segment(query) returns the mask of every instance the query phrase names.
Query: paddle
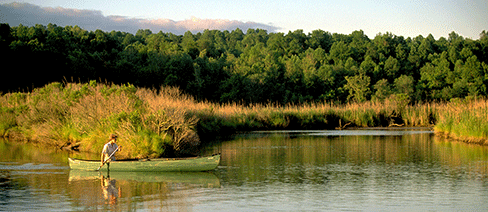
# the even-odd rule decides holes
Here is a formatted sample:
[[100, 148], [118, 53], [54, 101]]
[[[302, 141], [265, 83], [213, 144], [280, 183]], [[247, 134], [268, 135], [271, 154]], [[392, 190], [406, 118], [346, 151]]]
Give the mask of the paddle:
[[119, 145], [114, 152], [100, 165], [96, 171], [99, 171], [101, 167], [111, 159], [114, 154], [118, 151], [119, 147]]

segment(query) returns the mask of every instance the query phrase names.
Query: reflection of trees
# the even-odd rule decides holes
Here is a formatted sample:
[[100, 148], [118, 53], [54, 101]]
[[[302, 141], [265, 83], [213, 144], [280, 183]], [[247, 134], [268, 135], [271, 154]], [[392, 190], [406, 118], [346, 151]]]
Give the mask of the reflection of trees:
[[[430, 134], [413, 134], [400, 136], [353, 136], [303, 137], [291, 138], [285, 135], [270, 135], [266, 137], [250, 138], [239, 138], [233, 141], [223, 143], [221, 166], [240, 167], [239, 172], [229, 172], [227, 177], [231, 182], [238, 178], [242, 181], [265, 182], [312, 183], [323, 183], [343, 171], [349, 176], [365, 174], [363, 169], [374, 170], [371, 174], [375, 176], [395, 176], [404, 172], [415, 172], [415, 168], [422, 168], [430, 171], [447, 165], [453, 168], [471, 164], [478, 160], [486, 161], [488, 156], [487, 148], [480, 146], [470, 146], [462, 143], [438, 142], [431, 142], [434, 136]], [[483, 176], [488, 174], [486, 163], [477, 163], [467, 171], [483, 172]]]
[[16, 187], [24, 187], [16, 183], [15, 184], [11, 178], [11, 176], [10, 171], [4, 170], [0, 170], [0, 202], [5, 203], [7, 203], [6, 199], [12, 198], [11, 195], [11, 194], [8, 190], [13, 188]]
[[[11, 140], [9, 141], [0, 138], [0, 153], [3, 157], [0, 157], [0, 161], [13, 161], [21, 163], [46, 163], [53, 164], [66, 163], [67, 152], [60, 151], [56, 148], [51, 146], [34, 143], [31, 143]], [[42, 149], [42, 151], [39, 150]]]
[[[457, 171], [463, 171], [471, 174], [474, 176], [481, 173], [484, 177], [488, 175], [488, 149], [486, 146], [482, 146], [473, 144], [469, 144], [462, 142], [457, 142], [443, 138], [435, 137], [434, 141], [438, 151], [439, 160], [448, 165], [452, 170]], [[458, 170], [462, 167], [467, 170]]]

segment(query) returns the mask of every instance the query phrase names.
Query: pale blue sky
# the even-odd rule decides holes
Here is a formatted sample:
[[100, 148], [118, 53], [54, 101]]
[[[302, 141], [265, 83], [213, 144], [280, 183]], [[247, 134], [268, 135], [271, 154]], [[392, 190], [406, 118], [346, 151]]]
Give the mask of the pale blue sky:
[[[167, 19], [177, 21], [191, 20], [193, 16], [200, 19], [218, 19], [223, 20], [256, 23], [273, 26], [279, 32], [286, 32], [301, 29], [306, 33], [319, 29], [333, 33], [349, 34], [355, 30], [362, 30], [372, 39], [376, 34], [390, 32], [398, 36], [411, 37], [432, 35], [437, 39], [441, 37], [447, 37], [450, 32], [454, 31], [462, 36], [478, 40], [481, 31], [488, 30], [488, 0], [465, 1], [457, 0], [435, 0], [425, 1], [413, 0], [409, 1], [403, 0], [337, 0], [315, 1], [311, 0], [293, 1], [274, 0], [270, 1], [262, 0], [208, 0], [204, 1], [188, 0], [142, 0], [138, 1], [130, 0], [88, 0], [78, 1], [56, 0], [0, 0], [0, 4], [15, 2], [23, 2], [32, 4], [42, 7], [91, 10], [101, 11], [104, 16], [123, 16], [127, 18], [146, 19]], [[71, 23], [76, 26], [79, 23]]]

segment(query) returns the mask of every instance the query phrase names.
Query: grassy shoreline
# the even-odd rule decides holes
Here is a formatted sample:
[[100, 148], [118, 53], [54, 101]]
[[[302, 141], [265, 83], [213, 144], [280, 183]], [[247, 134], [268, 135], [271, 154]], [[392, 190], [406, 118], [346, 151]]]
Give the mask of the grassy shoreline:
[[447, 137], [469, 143], [473, 143], [485, 145], [488, 145], [488, 100], [484, 99], [480, 100], [472, 99], [455, 99], [441, 107], [438, 113], [438, 120], [434, 128], [435, 131], [438, 135]]
[[221, 135], [232, 134], [239, 131], [259, 130], [316, 129], [342, 129], [350, 127], [433, 127], [437, 133], [467, 141], [483, 144], [487, 144], [488, 132], [488, 100], [457, 99], [447, 103], [431, 103], [411, 105], [402, 96], [393, 96], [382, 102], [371, 102], [336, 105], [328, 103], [316, 103], [280, 106], [272, 104], [243, 106], [238, 104], [217, 104], [206, 102], [200, 102], [174, 88], [161, 88], [159, 91], [135, 87], [131, 85], [109, 85], [92, 82], [85, 84], [68, 83], [64, 85], [60, 83], [53, 83], [29, 93], [10, 93], [0, 96], [0, 136], [44, 142], [62, 148], [77, 149], [81, 151], [97, 152], [107, 140], [109, 133], [117, 133], [121, 139], [119, 143], [124, 146], [123, 157], [155, 157], [189, 153], [195, 150], [197, 146]]

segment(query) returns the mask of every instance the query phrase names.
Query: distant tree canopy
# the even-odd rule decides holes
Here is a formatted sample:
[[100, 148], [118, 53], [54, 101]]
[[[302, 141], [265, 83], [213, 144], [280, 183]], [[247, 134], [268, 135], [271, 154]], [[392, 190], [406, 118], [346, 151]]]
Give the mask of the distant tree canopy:
[[318, 29], [306, 35], [302, 30], [286, 33], [272, 33], [259, 29], [249, 29], [245, 33], [239, 29], [231, 31], [206, 30], [202, 33], [178, 35], [162, 32], [154, 33], [149, 30], [139, 30], [135, 35], [124, 32], [87, 31], [77, 26], [60, 27], [53, 24], [28, 27], [21, 25], [12, 28], [7, 24], [0, 24], [0, 47], [4, 66], [0, 89], [4, 92], [33, 89], [54, 81], [80, 81], [99, 80], [117, 83], [129, 83], [143, 87], [175, 86], [201, 100], [220, 102], [262, 103], [271, 102], [283, 104], [322, 101], [328, 101], [344, 103], [350, 101], [360, 102], [371, 100], [380, 101], [394, 95], [399, 95], [412, 101], [448, 100], [459, 97], [474, 96], [486, 97], [488, 93], [488, 32], [482, 31], [478, 40], [467, 39], [453, 32], [436, 40], [430, 35], [426, 37], [405, 38], [388, 33], [375, 35], [374, 39], [368, 38], [363, 31], [354, 31], [349, 35], [330, 33]]

